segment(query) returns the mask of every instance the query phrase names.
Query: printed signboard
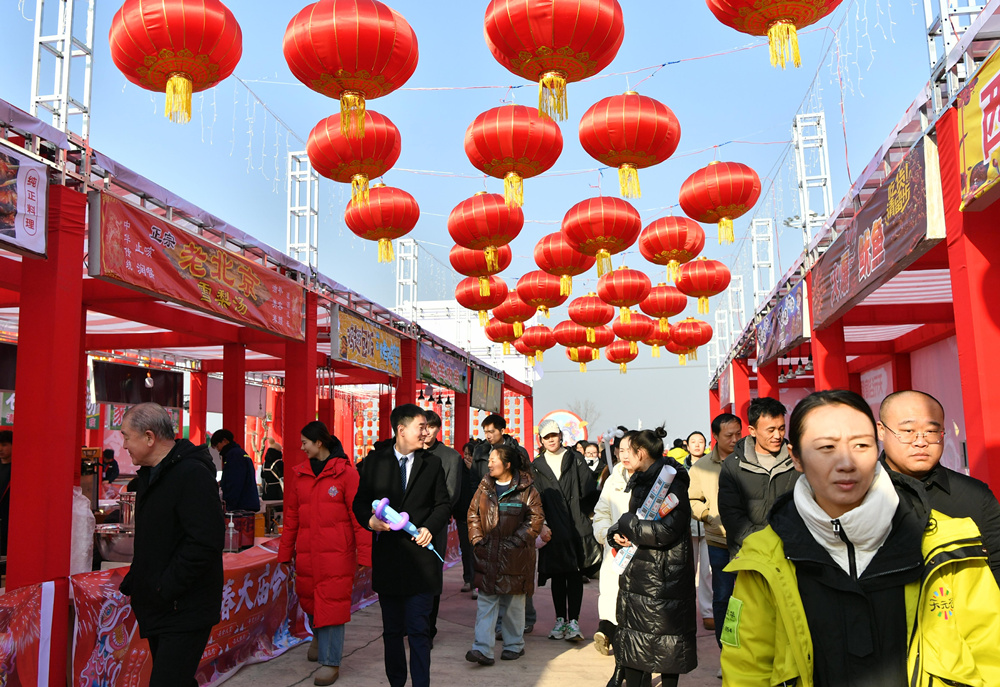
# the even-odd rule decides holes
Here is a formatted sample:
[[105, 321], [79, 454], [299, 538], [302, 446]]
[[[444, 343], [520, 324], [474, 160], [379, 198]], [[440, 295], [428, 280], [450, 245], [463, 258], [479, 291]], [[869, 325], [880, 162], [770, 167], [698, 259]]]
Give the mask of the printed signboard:
[[358, 315], [334, 306], [331, 320], [335, 329], [331, 337], [331, 341], [337, 341], [337, 345], [332, 347], [332, 354], [335, 359], [383, 372], [397, 377], [401, 376], [401, 348], [400, 337], [384, 329], [380, 326]]
[[47, 166], [4, 146], [0, 148], [0, 246], [21, 253], [25, 252], [40, 255], [46, 255], [46, 210], [48, 183]]
[[468, 369], [467, 361], [463, 360], [421, 342], [419, 350], [420, 356], [419, 376], [421, 380], [449, 388], [460, 393], [466, 393], [468, 389], [467, 375]]

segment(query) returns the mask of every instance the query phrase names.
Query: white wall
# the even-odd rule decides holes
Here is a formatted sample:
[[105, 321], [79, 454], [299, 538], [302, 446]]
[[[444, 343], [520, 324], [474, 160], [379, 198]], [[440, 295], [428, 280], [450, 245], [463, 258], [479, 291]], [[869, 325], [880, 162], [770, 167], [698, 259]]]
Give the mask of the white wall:
[[911, 354], [912, 388], [932, 395], [940, 401], [945, 409], [945, 420], [946, 436], [942, 464], [952, 469], [965, 472], [963, 445], [966, 439], [964, 412], [956, 337], [951, 338], [915, 351]]

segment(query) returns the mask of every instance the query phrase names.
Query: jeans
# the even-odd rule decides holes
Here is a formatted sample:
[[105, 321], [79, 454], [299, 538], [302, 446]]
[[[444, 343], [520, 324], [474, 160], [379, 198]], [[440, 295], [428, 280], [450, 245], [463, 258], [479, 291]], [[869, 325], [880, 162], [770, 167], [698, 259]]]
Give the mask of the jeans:
[[321, 665], [339, 667], [342, 661], [345, 633], [345, 624], [320, 627], [313, 627], [314, 634], [317, 640], [319, 653], [318, 661]]
[[426, 593], [409, 596], [380, 595], [379, 601], [383, 620], [383, 636], [385, 669], [390, 687], [403, 687], [407, 680], [407, 663], [403, 640], [404, 630], [407, 635], [410, 652], [409, 668], [413, 687], [430, 687], [430, 655], [429, 617], [433, 602], [433, 594]]
[[455, 519], [460, 546], [463, 574], [463, 581], [468, 584], [472, 584], [474, 580], [473, 549], [468, 537], [468, 526], [465, 517]]
[[206, 627], [192, 631], [158, 634], [147, 637], [152, 659], [152, 668], [148, 684], [152, 687], [198, 687], [195, 675], [210, 636], [212, 627]]
[[[524, 622], [525, 627], [534, 625], [537, 620], [537, 612], [533, 603], [533, 595], [526, 595], [525, 605]], [[500, 632], [502, 620], [504, 616], [504, 607], [501, 606], [496, 624], [496, 632]]]
[[721, 649], [721, 634], [730, 598], [732, 596], [736, 578], [734, 574], [725, 572], [724, 568], [730, 560], [728, 549], [720, 547], [708, 545], [709, 559], [712, 571], [713, 603], [713, 615], [715, 623], [715, 633], [717, 641]]
[[501, 626], [503, 641], [503, 649], [517, 653], [524, 649], [523, 631], [525, 624], [524, 620], [525, 610], [525, 595], [490, 595], [479, 592], [473, 649], [479, 651], [488, 658], [494, 658], [495, 628], [500, 610], [504, 610]]
[[695, 553], [695, 564], [697, 575], [697, 598], [699, 613], [702, 618], [714, 617], [712, 576], [709, 558], [707, 540], [703, 537], [692, 538], [693, 549]]

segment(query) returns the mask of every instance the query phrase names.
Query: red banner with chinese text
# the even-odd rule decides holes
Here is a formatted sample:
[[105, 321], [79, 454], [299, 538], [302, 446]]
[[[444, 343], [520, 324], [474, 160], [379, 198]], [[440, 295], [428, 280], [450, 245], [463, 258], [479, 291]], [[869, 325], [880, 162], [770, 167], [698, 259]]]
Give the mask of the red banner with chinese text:
[[0, 687], [30, 687], [38, 684], [38, 668], [42, 586], [38, 584], [12, 590], [0, 596]]
[[[277, 565], [275, 551], [258, 546], [237, 554], [224, 554], [225, 578], [221, 622], [214, 627], [197, 673], [198, 683], [203, 686], [218, 684], [244, 665], [265, 661], [277, 656], [308, 638], [304, 615], [298, 603], [288, 565]], [[151, 664], [147, 642], [140, 637], [129, 599], [118, 592], [118, 587], [128, 568], [116, 568], [111, 570], [75, 575], [72, 579], [77, 620], [75, 636], [74, 667], [74, 687], [137, 687], [148, 683]]]
[[161, 218], [133, 206], [106, 192], [91, 197], [90, 275], [118, 282], [229, 320], [300, 340], [304, 338], [304, 292], [301, 286], [279, 274], [186, 231], [179, 229]]

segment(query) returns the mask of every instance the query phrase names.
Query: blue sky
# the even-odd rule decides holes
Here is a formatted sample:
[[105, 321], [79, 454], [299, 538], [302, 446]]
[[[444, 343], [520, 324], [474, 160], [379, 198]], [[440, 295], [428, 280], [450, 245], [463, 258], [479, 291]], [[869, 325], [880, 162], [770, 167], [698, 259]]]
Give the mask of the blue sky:
[[[855, 173], [865, 166], [929, 76], [922, 8], [913, 0], [846, 0], [831, 17], [800, 37], [803, 62], [801, 69], [772, 69], [766, 47], [736, 51], [761, 42], [719, 24], [701, 0], [622, 0], [626, 26], [624, 45], [604, 75], [669, 63], [636, 89], [670, 106], [681, 121], [682, 137], [676, 157], [640, 175], [644, 196], [635, 202], [645, 224], [669, 212], [684, 178], [716, 157], [750, 164], [764, 179], [770, 172], [777, 179], [763, 212], [783, 217], [797, 214], [786, 146], [732, 143], [715, 150], [696, 152], [728, 141], [787, 142], [794, 114], [822, 105], [830, 127], [835, 203], [849, 187], [845, 158]], [[285, 245], [285, 152], [305, 148], [272, 115], [276, 115], [303, 140], [317, 121], [337, 111], [338, 104], [297, 83], [282, 58], [281, 41], [287, 22], [305, 1], [229, 0], [243, 31], [243, 58], [235, 73], [267, 104], [268, 112], [232, 77], [195, 100], [192, 122], [180, 127], [162, 117], [163, 94], [151, 94], [128, 83], [110, 60], [106, 36], [118, 1], [99, 0], [91, 144], [97, 149], [280, 250]], [[368, 105], [392, 119], [402, 133], [402, 153], [396, 167], [459, 174], [469, 178], [390, 171], [384, 181], [409, 191], [419, 202], [423, 214], [413, 236], [444, 263], [451, 243], [444, 224], [452, 207], [485, 186], [463, 153], [463, 132], [476, 115], [506, 99], [529, 105], [537, 102], [537, 89], [499, 66], [486, 47], [481, 26], [486, 2], [393, 0], [390, 4], [413, 25], [420, 44], [420, 63], [407, 88], [523, 85], [519, 88], [395, 92]], [[324, 180], [320, 192], [320, 269], [332, 278], [390, 307], [394, 301], [395, 267], [376, 263], [375, 245], [353, 237], [341, 220], [350, 189]], [[564, 212], [575, 203], [599, 192], [617, 195], [617, 177], [612, 170], [529, 179], [525, 184], [525, 229], [513, 245], [515, 261], [504, 275], [512, 285], [521, 274], [536, 269], [530, 255], [538, 237], [557, 230]], [[33, 23], [24, 19], [15, 0], [0, 2], [0, 97], [27, 110], [30, 86]], [[569, 119], [561, 124], [565, 149], [553, 172], [588, 170], [600, 166], [582, 151], [577, 134], [578, 119], [592, 102], [632, 87], [653, 72], [649, 70], [569, 85]], [[455, 279], [430, 262], [422, 265], [421, 299], [443, 297]], [[733, 265], [742, 243], [720, 248], [710, 237], [705, 254]], [[781, 244], [782, 271], [788, 268], [801, 246], [790, 229]], [[839, 44], [846, 122], [843, 126], [836, 58], [825, 52], [832, 41]], [[575, 295], [596, 287], [596, 273], [575, 280]], [[635, 252], [623, 258], [632, 267], [652, 268]], [[502, 193], [502, 181], [488, 179], [486, 189]], [[736, 237], [746, 234], [749, 218], [736, 224]]]

